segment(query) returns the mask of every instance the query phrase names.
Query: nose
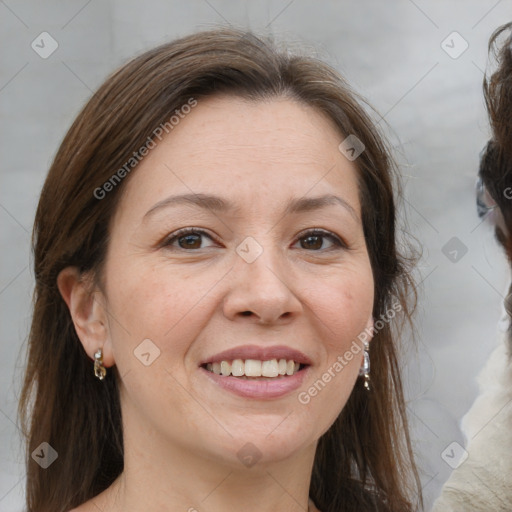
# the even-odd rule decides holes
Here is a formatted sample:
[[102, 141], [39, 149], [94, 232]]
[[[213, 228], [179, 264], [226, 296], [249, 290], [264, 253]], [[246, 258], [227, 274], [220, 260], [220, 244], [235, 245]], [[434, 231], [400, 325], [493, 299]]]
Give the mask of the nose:
[[290, 321], [302, 311], [303, 307], [295, 292], [297, 283], [289, 263], [274, 252], [266, 249], [255, 260], [250, 263], [239, 257], [230, 273], [231, 277], [230, 286], [223, 302], [223, 311], [225, 316], [232, 321], [241, 321], [254, 322], [260, 324], [282, 324]]

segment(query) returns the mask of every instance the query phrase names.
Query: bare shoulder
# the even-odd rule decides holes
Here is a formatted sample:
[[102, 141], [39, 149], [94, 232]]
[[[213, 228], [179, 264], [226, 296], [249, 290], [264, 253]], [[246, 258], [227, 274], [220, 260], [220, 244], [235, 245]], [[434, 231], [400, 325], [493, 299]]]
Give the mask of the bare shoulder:
[[119, 509], [115, 505], [112, 500], [112, 494], [113, 486], [109, 487], [98, 494], [89, 499], [85, 502], [74, 508], [69, 510], [68, 512], [95, 512], [104, 511], [108, 510], [112, 512]]
[[70, 510], [67, 512], [89, 512], [93, 509], [87, 506], [88, 505], [86, 504], [90, 502], [86, 502], [78, 507]]
[[94, 502], [95, 499], [93, 498], [75, 508], [68, 511], [69, 512], [98, 512], [98, 510], [103, 510], [98, 508], [98, 507]]

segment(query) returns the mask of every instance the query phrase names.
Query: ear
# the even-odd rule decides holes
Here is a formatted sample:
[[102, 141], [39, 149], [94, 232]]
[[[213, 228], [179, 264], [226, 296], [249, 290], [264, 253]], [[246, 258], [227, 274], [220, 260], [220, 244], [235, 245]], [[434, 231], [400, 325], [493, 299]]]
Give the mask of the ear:
[[105, 298], [102, 292], [93, 286], [91, 277], [82, 275], [76, 267], [67, 267], [60, 272], [57, 279], [57, 284], [61, 295], [68, 307], [77, 334], [88, 356], [94, 361], [94, 354], [100, 347], [103, 351], [103, 365], [107, 367], [112, 366], [115, 362], [113, 355]]

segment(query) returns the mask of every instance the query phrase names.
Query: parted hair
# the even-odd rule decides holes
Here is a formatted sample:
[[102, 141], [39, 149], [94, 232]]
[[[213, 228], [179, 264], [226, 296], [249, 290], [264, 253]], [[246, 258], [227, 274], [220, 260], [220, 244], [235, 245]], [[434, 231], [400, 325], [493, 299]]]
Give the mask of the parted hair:
[[[332, 426], [318, 441], [309, 495], [322, 512], [362, 512], [367, 511], [410, 512], [421, 506], [421, 487], [411, 448], [398, 357], [402, 327], [409, 322], [417, 300], [410, 259], [398, 242], [397, 203], [400, 192], [399, 175], [387, 143], [372, 120], [366, 105], [334, 68], [315, 57], [292, 52], [277, 45], [272, 39], [235, 29], [221, 28], [192, 34], [150, 50], [129, 61], [109, 77], [86, 104], [63, 139], [50, 168], [40, 196], [33, 231], [35, 285], [32, 323], [28, 341], [26, 369], [19, 408], [20, 421], [26, 438], [26, 512], [65, 512], [85, 502], [107, 488], [123, 470], [123, 437], [118, 383], [119, 375], [111, 370], [102, 383], [94, 377], [92, 361], [86, 354], [75, 331], [68, 308], [59, 293], [56, 276], [67, 266], [76, 266], [82, 272], [92, 272], [100, 282], [113, 216], [129, 175], [102, 200], [94, 193], [133, 155], [176, 110], [193, 98], [197, 101], [221, 93], [256, 101], [283, 96], [310, 106], [330, 117], [340, 131], [340, 141], [354, 133], [366, 147], [356, 161], [363, 227], [374, 278], [375, 295], [373, 316], [380, 319], [398, 299], [401, 307], [395, 318], [376, 332], [371, 344], [371, 392], [366, 391], [359, 379], [347, 403]], [[58, 459], [45, 470], [35, 463], [29, 454], [45, 440], [58, 452]]]

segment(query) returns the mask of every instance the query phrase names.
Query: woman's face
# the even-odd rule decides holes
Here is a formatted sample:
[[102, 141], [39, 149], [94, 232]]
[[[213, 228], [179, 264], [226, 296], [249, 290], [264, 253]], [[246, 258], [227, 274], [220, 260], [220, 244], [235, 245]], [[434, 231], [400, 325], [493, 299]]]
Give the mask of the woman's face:
[[[162, 447], [230, 464], [252, 461], [278, 461], [302, 450], [310, 450], [342, 410], [356, 381], [363, 354], [351, 344], [371, 322], [374, 284], [362, 226], [356, 167], [337, 148], [344, 138], [327, 117], [310, 107], [285, 98], [254, 102], [231, 97], [214, 97], [203, 100], [146, 156], [130, 177], [111, 225], [111, 237], [104, 271], [103, 292], [108, 311], [108, 339], [105, 344], [106, 361], [114, 360], [119, 372], [125, 436], [135, 441], [140, 434]], [[217, 375], [220, 366], [222, 373], [264, 373], [267, 377]], [[299, 372], [289, 360], [301, 363]], [[349, 361], [345, 355], [348, 350], [354, 355]], [[190, 234], [177, 232], [190, 227]], [[332, 200], [313, 200], [324, 196]]]

